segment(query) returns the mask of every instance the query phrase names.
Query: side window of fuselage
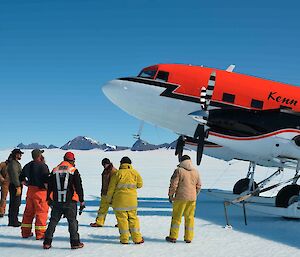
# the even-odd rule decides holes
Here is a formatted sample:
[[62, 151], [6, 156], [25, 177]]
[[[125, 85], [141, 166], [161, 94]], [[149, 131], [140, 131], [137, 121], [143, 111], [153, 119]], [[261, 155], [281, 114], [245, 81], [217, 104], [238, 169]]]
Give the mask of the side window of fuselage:
[[156, 75], [157, 69], [156, 70], [152, 69], [148, 69], [146, 70], [142, 70], [138, 76], [139, 77], [151, 79], [154, 79], [155, 75]]
[[156, 80], [164, 82], [167, 82], [169, 77], [169, 73], [164, 71], [159, 71], [156, 77]]
[[262, 109], [263, 107], [263, 101], [258, 100], [254, 99], [252, 99], [251, 103], [251, 107], [259, 109]]
[[145, 69], [143, 70], [142, 70], [138, 76], [139, 77], [149, 79], [154, 79], [155, 75], [157, 71], [157, 69]]
[[235, 99], [235, 95], [227, 93], [223, 93], [223, 95], [222, 99], [224, 102], [233, 103], [234, 103]]

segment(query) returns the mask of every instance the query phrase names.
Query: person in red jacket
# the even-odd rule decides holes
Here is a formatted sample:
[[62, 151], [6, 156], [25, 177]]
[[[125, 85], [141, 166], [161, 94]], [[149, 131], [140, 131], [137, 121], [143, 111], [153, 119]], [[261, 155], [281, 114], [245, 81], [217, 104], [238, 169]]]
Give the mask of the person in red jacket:
[[52, 206], [51, 217], [45, 234], [45, 238], [43, 244], [43, 248], [47, 249], [51, 248], [53, 236], [56, 227], [63, 214], [67, 219], [69, 227], [71, 249], [76, 249], [81, 248], [85, 245], [80, 240], [78, 232], [77, 209], [77, 202], [80, 201], [80, 208], [81, 212], [85, 208], [84, 201], [84, 196], [80, 174], [75, 167], [75, 155], [71, 152], [67, 152], [64, 156], [64, 161], [59, 164], [52, 172], [49, 177], [48, 183], [47, 198], [50, 206]]
[[33, 236], [32, 229], [32, 222], [35, 217], [35, 234], [37, 240], [43, 239], [46, 228], [49, 207], [46, 199], [47, 197], [47, 183], [49, 174], [50, 174], [48, 166], [45, 164], [43, 154], [44, 150], [34, 149], [32, 152], [32, 156], [33, 160], [25, 165], [20, 175], [20, 181], [24, 184], [28, 186], [27, 194], [26, 199], [26, 205], [21, 226], [21, 233], [23, 238], [27, 238]]

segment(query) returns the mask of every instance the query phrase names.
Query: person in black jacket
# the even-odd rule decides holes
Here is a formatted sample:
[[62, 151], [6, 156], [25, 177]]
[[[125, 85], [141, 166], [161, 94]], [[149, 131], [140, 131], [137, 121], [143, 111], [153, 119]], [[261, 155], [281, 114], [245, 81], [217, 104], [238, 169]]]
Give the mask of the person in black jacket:
[[36, 239], [39, 240], [44, 238], [44, 234], [46, 230], [46, 226], [48, 217], [48, 213], [49, 207], [47, 201], [47, 190], [46, 188], [48, 180], [49, 173], [49, 169], [45, 162], [43, 155], [44, 150], [35, 149], [31, 152], [33, 160], [25, 165], [22, 170], [20, 177], [20, 181], [28, 187], [26, 199], [26, 205], [21, 226], [21, 233], [23, 238], [27, 238], [33, 236], [32, 229], [32, 222], [35, 217], [35, 231]]
[[[80, 240], [78, 232], [77, 209], [77, 202], [80, 201], [80, 210], [82, 211], [85, 206], [84, 203], [84, 196], [80, 174], [75, 167], [75, 155], [71, 152], [67, 152], [64, 156], [64, 161], [55, 168], [53, 170], [49, 177], [48, 183], [47, 198], [49, 204], [52, 208], [50, 222], [47, 228], [43, 245], [44, 250], [51, 248], [52, 240], [56, 226], [63, 215], [67, 218], [69, 227], [71, 249], [76, 249], [81, 248], [85, 245]], [[53, 195], [51, 199], [51, 194]]]
[[19, 149], [14, 149], [11, 153], [12, 160], [8, 163], [7, 170], [10, 182], [9, 187], [9, 192], [10, 198], [8, 216], [8, 226], [17, 227], [21, 226], [21, 222], [19, 221], [18, 220], [19, 208], [21, 204], [22, 186], [19, 177], [22, 170], [21, 164], [18, 162], [21, 160], [23, 152]]

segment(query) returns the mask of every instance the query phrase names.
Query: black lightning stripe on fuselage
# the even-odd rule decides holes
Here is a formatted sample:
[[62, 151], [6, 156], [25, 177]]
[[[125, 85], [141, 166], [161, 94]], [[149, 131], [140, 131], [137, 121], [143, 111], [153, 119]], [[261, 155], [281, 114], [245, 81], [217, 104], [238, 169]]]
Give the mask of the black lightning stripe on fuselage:
[[[199, 98], [182, 94], [178, 94], [174, 91], [182, 85], [163, 82], [158, 81], [139, 77], [126, 77], [122, 78], [119, 78], [119, 80], [126, 81], [134, 82], [154, 86], [165, 88], [167, 89], [161, 93], [161, 96], [177, 99], [182, 100], [189, 102], [199, 103], [200, 105], [200, 96]], [[210, 106], [221, 107], [219, 108], [239, 109], [245, 109], [242, 107], [236, 106], [229, 103], [222, 103], [211, 100], [210, 105]]]
[[190, 102], [200, 103], [200, 96], [199, 98], [182, 94], [179, 94], [173, 91], [180, 87], [180, 85], [157, 81], [149, 79], [146, 79], [138, 77], [126, 77], [124, 78], [119, 78], [119, 80], [127, 81], [145, 84], [159, 87], [166, 88], [166, 90], [161, 93], [161, 96], [163, 96], [178, 99]]

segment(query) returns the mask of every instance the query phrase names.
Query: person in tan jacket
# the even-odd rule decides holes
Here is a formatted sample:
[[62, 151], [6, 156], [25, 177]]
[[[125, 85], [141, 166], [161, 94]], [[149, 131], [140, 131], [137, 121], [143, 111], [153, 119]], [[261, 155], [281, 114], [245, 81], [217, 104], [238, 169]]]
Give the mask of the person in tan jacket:
[[0, 181], [1, 191], [0, 210], [0, 218], [4, 217], [6, 208], [6, 201], [9, 190], [9, 177], [7, 171], [7, 167], [9, 162], [12, 158], [11, 154], [6, 161], [0, 163]]
[[193, 165], [189, 156], [185, 155], [181, 157], [181, 161], [177, 168], [174, 172], [171, 178], [168, 196], [169, 196], [169, 200], [173, 205], [172, 219], [171, 223], [170, 234], [166, 237], [166, 241], [170, 242], [175, 243], [178, 237], [179, 229], [181, 222], [182, 215], [185, 219], [185, 228], [184, 241], [187, 243], [191, 243], [194, 235], [194, 217], [196, 206], [196, 200], [201, 188], [201, 183], [200, 176], [197, 170]]

